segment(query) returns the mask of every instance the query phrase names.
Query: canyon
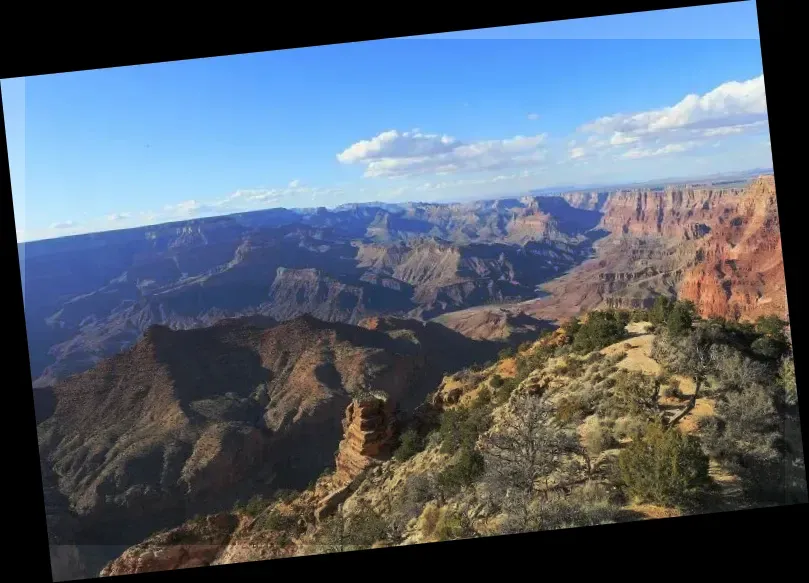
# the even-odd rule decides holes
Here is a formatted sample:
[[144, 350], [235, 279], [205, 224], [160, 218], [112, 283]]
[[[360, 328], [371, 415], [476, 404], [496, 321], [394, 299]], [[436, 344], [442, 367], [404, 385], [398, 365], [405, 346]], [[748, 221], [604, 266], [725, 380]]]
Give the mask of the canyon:
[[[300, 489], [332, 464], [346, 428], [341, 424], [353, 397], [380, 390], [397, 404], [397, 414], [405, 414], [421, 403], [446, 372], [495, 357], [497, 344], [471, 340], [437, 324], [387, 318], [367, 322], [367, 327], [319, 320], [308, 314], [280, 323], [247, 318], [227, 319], [208, 327], [190, 330], [172, 330], [166, 326], [152, 325], [134, 346], [82, 373], [58, 381], [52, 389], [54, 404], [38, 427], [40, 457], [50, 489], [48, 512], [55, 547], [70, 541], [82, 549], [103, 546], [115, 553], [159, 529], [179, 524], [197, 514], [210, 514], [232, 507], [236, 500], [284, 489]], [[341, 465], [352, 475], [368, 453], [365, 432], [369, 428], [359, 403], [356, 440], [340, 453]], [[97, 573], [97, 560], [112, 558], [102, 555], [85, 559]]]
[[502, 326], [492, 328], [492, 321], [504, 323], [522, 318], [559, 323], [584, 311], [602, 308], [649, 308], [658, 295], [693, 301], [701, 317], [721, 317], [736, 320], [752, 320], [771, 314], [788, 320], [788, 310], [774, 176], [764, 175], [741, 187], [713, 188], [669, 188], [659, 191], [638, 190], [613, 192], [607, 195], [573, 193], [564, 197], [571, 204], [596, 209], [602, 214], [597, 228], [609, 234], [594, 241], [594, 255], [559, 277], [540, 286], [546, 297], [506, 306], [475, 307], [446, 314], [438, 318], [440, 322], [471, 337], [493, 338], [507, 334]]
[[[762, 176], [746, 184], [570, 193], [451, 204], [356, 205], [301, 211], [279, 209], [26, 244], [19, 249], [25, 265], [26, 319], [54, 572], [95, 574], [111, 559], [157, 530], [186, 525], [197, 514], [209, 516], [194, 527], [203, 541], [196, 553], [147, 556], [152, 568], [128, 554], [107, 569], [109, 574], [150, 570], [166, 562], [186, 566], [212, 563], [224, 542], [246, 525], [227, 513], [236, 501], [289, 489], [302, 490], [330, 467], [336, 469], [302, 503], [315, 520], [326, 520], [368, 474], [387, 461], [403, 421], [412, 421], [432, 391], [445, 389], [453, 372], [492, 361], [503, 347], [536, 340], [540, 333], [584, 312], [605, 307], [648, 308], [659, 295], [693, 301], [700, 315], [750, 321], [764, 315], [788, 316], [774, 177]], [[447, 393], [445, 406], [459, 396]]]

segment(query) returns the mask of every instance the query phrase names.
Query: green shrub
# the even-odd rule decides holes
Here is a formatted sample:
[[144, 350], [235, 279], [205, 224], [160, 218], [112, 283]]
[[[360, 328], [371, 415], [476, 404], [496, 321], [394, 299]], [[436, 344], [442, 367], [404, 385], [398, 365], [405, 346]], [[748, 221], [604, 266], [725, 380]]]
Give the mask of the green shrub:
[[171, 545], [175, 545], [179, 544], [188, 543], [194, 540], [195, 538], [192, 534], [187, 531], [183, 529], [176, 529], [169, 532], [166, 537], [166, 543]]
[[283, 513], [276, 509], [273, 509], [261, 519], [261, 526], [270, 530], [284, 532], [297, 531], [298, 527], [298, 519], [293, 515]]
[[583, 443], [587, 451], [592, 456], [596, 456], [614, 445], [614, 440], [607, 426], [598, 418], [594, 416], [589, 418], [585, 423], [582, 432]]
[[503, 360], [515, 356], [515, 351], [513, 347], [506, 347], [498, 352], [498, 359]]
[[630, 319], [631, 322], [640, 322], [649, 321], [650, 315], [649, 310], [643, 309], [636, 309], [631, 312]]
[[567, 372], [566, 374], [572, 378], [577, 378], [583, 374], [585, 367], [585, 361], [574, 357], [570, 357], [567, 362]]
[[755, 324], [755, 331], [763, 335], [778, 339], [785, 339], [784, 330], [787, 324], [788, 323], [774, 315], [769, 316], [763, 316], [758, 319]]
[[411, 428], [402, 433], [400, 437], [399, 447], [394, 452], [393, 457], [399, 461], [404, 461], [410, 458], [423, 449], [423, 441], [416, 430]]
[[614, 422], [612, 435], [617, 440], [622, 440], [626, 438], [633, 439], [637, 439], [643, 432], [647, 423], [636, 416], [626, 416], [616, 419]]
[[482, 454], [468, 445], [461, 448], [456, 460], [449, 466], [437, 475], [437, 483], [440, 489], [445, 492], [445, 495], [450, 496], [464, 487], [472, 484], [479, 477], [483, 474], [484, 468], [484, 460]]
[[362, 505], [357, 513], [350, 518], [348, 530], [351, 542], [355, 546], [361, 548], [366, 548], [371, 546], [377, 542], [387, 540], [387, 526], [383, 518], [378, 514], [368, 505]]
[[485, 407], [490, 403], [492, 398], [492, 394], [489, 388], [484, 386], [484, 387], [480, 389], [477, 396], [473, 402], [471, 403], [470, 408], [474, 408]]
[[556, 419], [562, 423], [567, 423], [581, 420], [587, 415], [592, 412], [592, 406], [578, 395], [572, 395], [561, 398], [557, 406], [555, 414]]
[[578, 319], [574, 317], [563, 324], [562, 327], [566, 335], [568, 342], [572, 342], [576, 335], [579, 331], [581, 327], [581, 323]]
[[502, 404], [506, 402], [511, 394], [518, 385], [518, 382], [516, 378], [511, 378], [509, 379], [505, 379], [502, 385], [496, 390], [495, 395], [495, 400], [497, 404]]
[[490, 381], [490, 385], [494, 388], [498, 388], [502, 386], [504, 382], [503, 378], [498, 374], [496, 374], [491, 377]]
[[254, 517], [264, 510], [269, 504], [269, 502], [259, 495], [256, 495], [251, 498], [243, 508], [243, 512], [248, 515]]
[[488, 429], [490, 421], [490, 411], [488, 407], [480, 407], [458, 408], [445, 411], [442, 415], [439, 430], [442, 442], [441, 449], [442, 453], [454, 453], [463, 446], [473, 446], [479, 435]]
[[668, 334], [673, 337], [681, 337], [687, 334], [692, 328], [694, 320], [697, 316], [695, 307], [693, 303], [689, 301], [675, 301], [671, 309], [666, 320], [666, 325]]
[[796, 405], [798, 401], [795, 372], [794, 361], [792, 357], [787, 357], [782, 360], [779, 372], [779, 384], [784, 390], [784, 401], [789, 405]]
[[673, 302], [668, 298], [664, 296], [658, 296], [655, 300], [653, 305], [649, 313], [649, 318], [651, 323], [656, 326], [660, 326], [665, 324], [673, 306]]
[[768, 360], [780, 360], [787, 352], [789, 347], [785, 340], [768, 336], [762, 336], [751, 343], [750, 349], [755, 355]]
[[454, 540], [470, 536], [472, 532], [465, 515], [451, 511], [447, 508], [440, 516], [435, 527], [435, 536], [441, 541]]
[[627, 337], [625, 318], [615, 311], [594, 311], [589, 314], [587, 321], [577, 330], [573, 339], [573, 351], [580, 353], [585, 353], [595, 351], [615, 343]]
[[620, 453], [619, 462], [622, 480], [630, 494], [642, 500], [654, 503], [670, 505], [682, 503], [708, 483], [708, 458], [704, 453], [698, 440], [693, 435], [685, 435], [676, 429], [666, 430], [658, 423], [649, 423], [641, 435]]

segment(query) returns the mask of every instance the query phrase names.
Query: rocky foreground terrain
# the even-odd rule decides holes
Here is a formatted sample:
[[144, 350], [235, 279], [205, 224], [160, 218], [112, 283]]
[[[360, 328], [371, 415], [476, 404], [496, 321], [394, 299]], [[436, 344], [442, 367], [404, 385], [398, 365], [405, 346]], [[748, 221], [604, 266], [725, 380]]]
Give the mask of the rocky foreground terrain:
[[[736, 334], [732, 325], [725, 329], [728, 336], [714, 344], [717, 364], [704, 382], [674, 365], [664, 353], [675, 341], [664, 329], [651, 334], [649, 322], [630, 323], [622, 340], [593, 351], [576, 349], [580, 342], [563, 328], [490, 365], [447, 375], [408, 420], [397, 419], [390, 396], [368, 393], [355, 397], [344, 409], [341, 441], [330, 470], [304, 490], [255, 499], [230, 511], [199, 517], [157, 534], [130, 548], [104, 567], [100, 575], [109, 576], [481, 536], [505, 533], [665, 517], [806, 500], [806, 482], [796, 409], [781, 394], [767, 367], [780, 365], [773, 353], [762, 359], [724, 343]], [[643, 489], [647, 466], [640, 485], [626, 490], [633, 481], [629, 454], [635, 442], [648, 442], [668, 431], [682, 437], [668, 440], [658, 455], [682, 455], [676, 464], [662, 460], [660, 475], [672, 467], [680, 468], [666, 487]], [[781, 414], [792, 428], [785, 449], [776, 454], [775, 438]], [[786, 474], [764, 477], [757, 467], [786, 467]], [[676, 483], [689, 493], [681, 499], [671, 493]], [[530, 456], [522, 445], [542, 445]], [[666, 428], [656, 433], [655, 418]], [[736, 406], [746, 404], [741, 418]]]
[[210, 327], [191, 330], [175, 330], [155, 325], [132, 347], [82, 373], [66, 378], [47, 391], [51, 399], [38, 401], [40, 454], [48, 484], [48, 512], [54, 544], [64, 546], [68, 540], [82, 547], [107, 546], [107, 553], [134, 543], [155, 530], [182, 522], [195, 514], [230, 508], [239, 497], [289, 488], [302, 488], [329, 466], [343, 434], [342, 415], [353, 396], [382, 389], [397, 403], [397, 416], [412, 411], [439, 382], [444, 373], [493, 358], [498, 345], [470, 340], [437, 324], [387, 318], [367, 320], [360, 326], [322, 321], [307, 315], [281, 323], [259, 318], [225, 319]]
[[602, 215], [597, 229], [610, 233], [595, 242], [595, 256], [541, 287], [546, 297], [509, 306], [469, 308], [438, 317], [437, 321], [471, 337], [494, 338], [509, 333], [491, 324], [495, 321], [506, 323], [520, 318], [559, 322], [580, 312], [603, 307], [628, 308], [649, 307], [658, 295], [688, 299], [696, 304], [701, 315], [751, 320], [770, 314], [785, 318], [788, 313], [774, 177], [760, 176], [742, 188], [707, 188], [619, 191], [605, 196], [578, 194], [564, 195], [571, 204], [598, 210]]

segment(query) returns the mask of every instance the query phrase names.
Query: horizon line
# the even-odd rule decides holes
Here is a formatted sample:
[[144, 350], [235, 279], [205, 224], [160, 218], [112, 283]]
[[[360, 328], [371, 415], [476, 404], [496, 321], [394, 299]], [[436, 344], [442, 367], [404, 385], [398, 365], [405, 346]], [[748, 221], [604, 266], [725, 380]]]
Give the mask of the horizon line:
[[[546, 196], [550, 197], [584, 191], [617, 191], [633, 187], [641, 187], [686, 185], [691, 182], [707, 181], [718, 178], [739, 176], [741, 180], [751, 181], [760, 176], [774, 175], [774, 168], [754, 168], [740, 171], [708, 174], [697, 177], [673, 177], [631, 182], [596, 183], [583, 185], [551, 186], [535, 188], [520, 194], [511, 194], [493, 195], [476, 198], [460, 199], [440, 201], [426, 201], [412, 200], [396, 202], [375, 201], [361, 202], [346, 202], [331, 206], [323, 205], [304, 207], [272, 207], [260, 209], [236, 211], [227, 213], [176, 219], [141, 225], [34, 239], [16, 242], [18, 246], [38, 242], [89, 236], [122, 231], [131, 231], [181, 223], [206, 220], [271, 211], [301, 212], [322, 209], [331, 210], [354, 205], [373, 206], [377, 205], [398, 206], [421, 204], [446, 205], [493, 201], [529, 197]], [[557, 189], [559, 191], [546, 194], [534, 194]]]

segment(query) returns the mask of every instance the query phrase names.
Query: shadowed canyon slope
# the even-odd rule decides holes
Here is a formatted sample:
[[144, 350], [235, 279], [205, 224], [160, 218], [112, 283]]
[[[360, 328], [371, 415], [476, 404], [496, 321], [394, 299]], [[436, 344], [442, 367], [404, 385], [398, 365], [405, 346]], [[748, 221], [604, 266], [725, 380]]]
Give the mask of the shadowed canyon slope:
[[698, 188], [622, 191], [609, 194], [573, 194], [564, 196], [571, 204], [600, 210], [603, 215], [598, 228], [610, 233], [595, 243], [596, 254], [561, 277], [543, 285], [547, 297], [510, 306], [461, 310], [441, 317], [442, 323], [473, 337], [493, 338], [503, 334], [502, 328], [491, 331], [492, 319], [503, 321], [527, 316], [541, 320], [560, 321], [586, 310], [602, 307], [636, 308], [650, 306], [657, 294], [692, 300], [703, 317], [719, 316], [734, 319], [754, 319], [762, 315], [788, 316], [774, 177], [763, 175], [742, 188]]
[[537, 297], [537, 287], [571, 268], [589, 255], [599, 212], [573, 207], [560, 197], [529, 197], [459, 204], [351, 205], [334, 209], [291, 211], [280, 209], [30, 243], [19, 246], [25, 274], [27, 324], [33, 375], [40, 387], [87, 368], [131, 345], [153, 323], [180, 329], [202, 327], [227, 317], [259, 315], [282, 321], [307, 313], [327, 321], [354, 323], [373, 315], [428, 318], [465, 307]]
[[409, 320], [386, 319], [367, 321], [364, 326], [324, 322], [308, 315], [275, 325], [236, 318], [196, 330], [175, 330], [153, 325], [133, 347], [55, 385], [53, 413], [39, 425], [40, 454], [54, 493], [49, 514], [55, 541], [67, 540], [79, 545], [131, 544], [157, 529], [181, 522], [198, 513], [214, 512], [231, 507], [237, 498], [283, 488], [301, 488], [332, 463], [343, 432], [341, 422], [352, 396], [382, 389], [402, 412], [412, 411], [439, 382], [444, 372], [493, 358], [497, 345], [472, 341], [439, 325]]

